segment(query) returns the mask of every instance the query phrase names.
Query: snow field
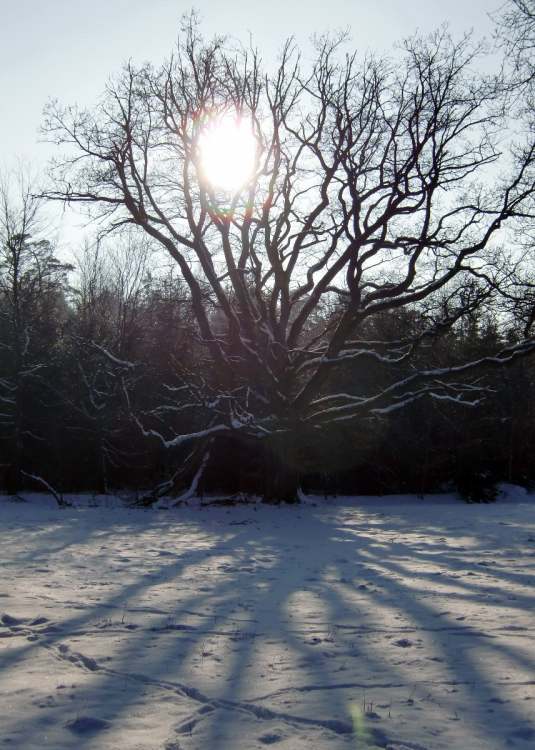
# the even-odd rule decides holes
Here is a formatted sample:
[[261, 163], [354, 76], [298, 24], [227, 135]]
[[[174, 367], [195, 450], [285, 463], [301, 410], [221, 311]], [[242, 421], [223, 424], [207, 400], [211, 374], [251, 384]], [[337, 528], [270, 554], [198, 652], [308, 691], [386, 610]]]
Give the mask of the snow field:
[[58, 510], [46, 496], [32, 496], [27, 503], [0, 498], [0, 747], [30, 750], [47, 747], [60, 750], [249, 750], [271, 746], [280, 750], [388, 748], [392, 750], [525, 750], [535, 747], [535, 646], [534, 641], [535, 497], [507, 486], [497, 504], [468, 506], [451, 496], [342, 499], [294, 506], [183, 507], [173, 510], [127, 509], [114, 500], [109, 507], [88, 507], [84, 499], [72, 498], [76, 507]]

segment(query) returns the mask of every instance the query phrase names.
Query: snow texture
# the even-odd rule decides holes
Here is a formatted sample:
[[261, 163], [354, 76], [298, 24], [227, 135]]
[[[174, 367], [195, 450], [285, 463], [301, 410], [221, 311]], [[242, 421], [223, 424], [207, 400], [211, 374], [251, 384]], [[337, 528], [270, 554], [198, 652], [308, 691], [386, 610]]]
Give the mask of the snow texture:
[[0, 498], [0, 748], [72, 750], [248, 750], [272, 747], [278, 750], [366, 750], [370, 748], [396, 750], [526, 750], [535, 746], [535, 658], [534, 631], [535, 497], [509, 485], [495, 505], [464, 505], [454, 496], [359, 498], [311, 502], [298, 507], [238, 506], [146, 510], [122, 508], [119, 499], [92, 502], [69, 495], [73, 508], [58, 508], [44, 495], [31, 496], [26, 503]]

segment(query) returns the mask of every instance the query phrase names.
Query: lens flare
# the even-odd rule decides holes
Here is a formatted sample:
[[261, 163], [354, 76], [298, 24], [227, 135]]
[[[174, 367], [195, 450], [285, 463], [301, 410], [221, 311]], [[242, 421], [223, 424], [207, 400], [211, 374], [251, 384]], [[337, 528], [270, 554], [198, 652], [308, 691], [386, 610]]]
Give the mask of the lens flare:
[[245, 186], [252, 176], [254, 169], [257, 143], [253, 134], [251, 124], [245, 119], [234, 115], [226, 114], [207, 121], [199, 138], [200, 165], [203, 179], [215, 188], [231, 192], [236, 192]]

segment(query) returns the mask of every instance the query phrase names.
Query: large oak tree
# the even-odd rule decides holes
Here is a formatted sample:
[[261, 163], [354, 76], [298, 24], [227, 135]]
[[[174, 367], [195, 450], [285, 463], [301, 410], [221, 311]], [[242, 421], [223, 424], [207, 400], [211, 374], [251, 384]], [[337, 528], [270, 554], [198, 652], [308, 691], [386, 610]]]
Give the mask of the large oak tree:
[[[172, 57], [161, 67], [127, 65], [108, 85], [100, 103], [91, 111], [52, 103], [47, 110], [45, 130], [65, 150], [54, 166], [48, 198], [87, 205], [111, 230], [134, 224], [172, 256], [190, 292], [200, 350], [198, 372], [184, 377], [183, 387], [201, 424], [186, 434], [169, 434], [140, 419], [141, 429], [171, 447], [194, 440], [208, 445], [217, 435], [262, 442], [277, 458], [264, 494], [281, 499], [295, 499], [299, 480], [295, 452], [347, 420], [379, 416], [424, 397], [469, 404], [477, 403], [484, 391], [478, 374], [482, 365], [508, 362], [535, 347], [528, 325], [525, 339], [481, 360], [432, 369], [414, 365], [400, 378], [398, 367], [467, 314], [495, 297], [518, 300], [521, 286], [514, 253], [499, 250], [513, 227], [533, 214], [533, 141], [509, 143], [505, 85], [477, 72], [479, 48], [466, 37], [455, 43], [445, 31], [405, 42], [394, 61], [346, 52], [346, 39], [319, 39], [313, 63], [305, 65], [292, 42], [285, 44], [275, 71], [265, 71], [256, 49], [237, 47], [223, 39], [204, 41], [194, 20], [186, 23]], [[224, 191], [207, 178], [202, 149], [204, 135], [221, 117], [239, 121], [252, 131], [256, 143], [253, 171], [241, 186]], [[385, 384], [355, 383], [348, 393], [336, 389], [336, 369], [356, 361], [375, 360], [395, 368]], [[379, 340], [370, 335], [375, 318], [400, 309], [417, 312], [421, 323], [416, 334]]]

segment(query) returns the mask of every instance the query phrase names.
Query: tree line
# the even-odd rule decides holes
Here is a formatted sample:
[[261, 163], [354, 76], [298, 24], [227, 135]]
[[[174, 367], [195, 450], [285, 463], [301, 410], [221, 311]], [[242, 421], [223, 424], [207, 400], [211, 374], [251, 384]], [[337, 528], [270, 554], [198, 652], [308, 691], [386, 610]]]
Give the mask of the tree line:
[[[429, 491], [454, 483], [466, 497], [490, 497], [495, 478], [530, 481], [533, 434], [531, 423], [535, 308], [533, 238], [535, 163], [531, 45], [535, 35], [533, 0], [512, 0], [497, 21], [497, 38], [505, 59], [496, 74], [483, 73], [478, 64], [485, 48], [468, 35], [454, 40], [445, 29], [405, 40], [394, 59], [357, 55], [345, 35], [318, 37], [312, 61], [306, 62], [292, 39], [283, 46], [276, 68], [264, 68], [259, 49], [220, 38], [204, 39], [195, 14], [184, 18], [174, 53], [160, 66], [126, 64], [92, 110], [49, 102], [42, 131], [60, 149], [39, 197], [24, 189], [16, 210], [4, 199], [0, 299], [2, 360], [0, 386], [4, 484], [13, 491], [29, 481], [48, 487], [137, 488], [147, 503], [168, 492], [180, 498], [203, 491], [256, 492], [268, 500], [297, 501], [301, 488], [353, 492]], [[74, 270], [56, 260], [52, 246], [33, 230], [40, 199], [78, 205], [101, 224], [103, 238], [80, 255]], [[206, 169], [205, 138], [220, 127], [250, 134], [254, 152], [250, 172], [239, 182], [214, 183]]]
[[[521, 358], [491, 369], [484, 362], [498, 352], [514, 351], [522, 339], [526, 322], [522, 310], [502, 324], [509, 312], [494, 303], [483, 305], [475, 289], [464, 288], [463, 316], [424, 341], [429, 324], [423, 309], [406, 307], [382, 312], [361, 333], [362, 356], [350, 359], [330, 374], [323, 392], [357, 396], [365, 392], [383, 390], [419, 371], [439, 371], [475, 361], [482, 362], [460, 398], [457, 384], [439, 394], [437, 387], [405, 404], [406, 397], [381, 411], [318, 429], [301, 428], [270, 441], [247, 441], [239, 434], [205, 435], [195, 444], [163, 444], [161, 437], [202, 432], [218, 401], [225, 406], [226, 376], [211, 359], [199, 331], [187, 285], [150, 245], [134, 234], [85, 247], [69, 265], [57, 261], [51, 241], [38, 238], [37, 201], [27, 191], [17, 214], [4, 196], [0, 266], [0, 487], [10, 493], [31, 490], [109, 492], [128, 490], [148, 504], [164, 494], [185, 498], [188, 492], [264, 495], [281, 463], [294, 473], [303, 490], [321, 493], [356, 493], [429, 492], [457, 488], [468, 498], [489, 498], [497, 480], [529, 483], [535, 481], [535, 361]], [[339, 316], [345, 300], [333, 295], [311, 322], [308, 336], [319, 339]], [[211, 324], [224, 338], [232, 335], [216, 307], [210, 311]], [[377, 356], [381, 342], [396, 342], [398, 358]], [[423, 343], [409, 360], [403, 356], [415, 340]], [[472, 294], [471, 312], [465, 312]]]

